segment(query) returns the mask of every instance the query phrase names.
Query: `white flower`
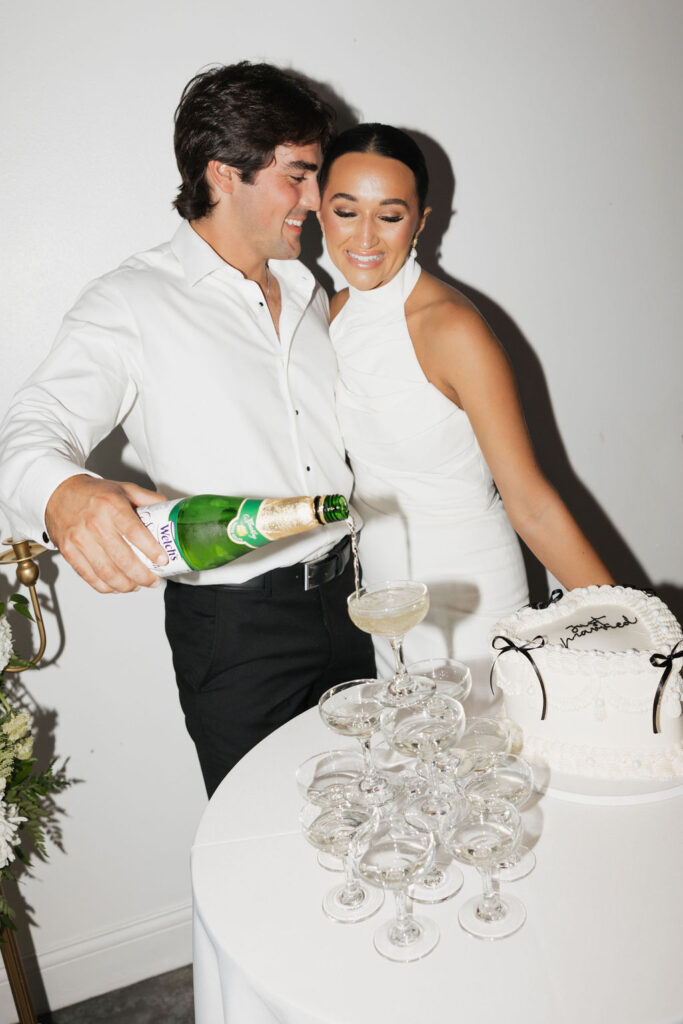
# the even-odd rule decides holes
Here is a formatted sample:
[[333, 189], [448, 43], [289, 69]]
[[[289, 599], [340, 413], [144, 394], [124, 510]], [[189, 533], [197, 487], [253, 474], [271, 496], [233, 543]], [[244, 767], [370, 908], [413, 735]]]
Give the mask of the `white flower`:
[[16, 743], [24, 738], [28, 734], [30, 723], [30, 716], [28, 712], [24, 711], [19, 713], [12, 713], [10, 717], [3, 722], [2, 727], [2, 731], [7, 735], [11, 742]]
[[33, 753], [34, 739], [32, 735], [28, 735], [16, 744], [14, 750], [15, 755], [18, 760], [27, 760], [31, 758]]
[[8, 664], [13, 652], [12, 635], [11, 628], [7, 620], [4, 616], [0, 616], [0, 671], [1, 673], [7, 664]]
[[0, 870], [4, 869], [15, 857], [14, 847], [19, 841], [18, 829], [21, 823], [28, 820], [18, 814], [16, 805], [7, 805], [4, 800], [0, 800]]

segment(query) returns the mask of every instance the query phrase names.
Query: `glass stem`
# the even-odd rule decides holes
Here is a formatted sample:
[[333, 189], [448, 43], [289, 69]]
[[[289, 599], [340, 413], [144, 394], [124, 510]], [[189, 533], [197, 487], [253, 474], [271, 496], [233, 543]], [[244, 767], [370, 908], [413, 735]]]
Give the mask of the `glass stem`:
[[440, 782], [439, 773], [434, 760], [432, 759], [423, 761], [427, 773], [428, 783], [434, 795], [437, 796], [439, 791], [439, 784]]
[[483, 889], [482, 898], [477, 908], [477, 915], [484, 920], [492, 921], [497, 920], [505, 915], [505, 908], [500, 898], [500, 888], [498, 867], [489, 862], [484, 865], [476, 865], [482, 879]]
[[394, 654], [396, 671], [395, 682], [398, 686], [404, 686], [407, 675], [407, 670], [405, 665], [403, 649], [404, 637], [390, 639], [391, 646]]
[[362, 751], [364, 762], [364, 771], [366, 776], [375, 776], [375, 770], [370, 746], [371, 740], [371, 736], [358, 736], [358, 738]]
[[342, 901], [350, 901], [362, 893], [362, 888], [356, 878], [354, 870], [354, 858], [350, 851], [344, 858], [344, 863], [345, 883]]
[[397, 933], [404, 937], [410, 930], [407, 905], [407, 894], [406, 890], [395, 890], [395, 897], [396, 919], [394, 927]]

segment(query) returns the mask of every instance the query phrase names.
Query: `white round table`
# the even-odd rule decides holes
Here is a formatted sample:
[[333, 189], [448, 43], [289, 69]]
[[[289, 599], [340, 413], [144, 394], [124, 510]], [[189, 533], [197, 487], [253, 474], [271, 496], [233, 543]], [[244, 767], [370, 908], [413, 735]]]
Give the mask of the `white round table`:
[[449, 902], [419, 910], [437, 920], [442, 936], [434, 952], [416, 963], [398, 964], [385, 960], [373, 950], [372, 935], [378, 923], [393, 913], [393, 898], [372, 919], [353, 925], [337, 925], [324, 916], [320, 901], [338, 877], [320, 868], [297, 823], [301, 801], [295, 783], [295, 769], [308, 755], [351, 744], [327, 731], [314, 708], [276, 731], [247, 755], [224, 780], [210, 802], [200, 824], [192, 851], [194, 910], [194, 972], [196, 1024], [364, 1024], [466, 1021], [472, 1024], [679, 1024], [683, 1019], [683, 978], [680, 923], [683, 918], [683, 795], [619, 805], [569, 801], [545, 794], [524, 815], [530, 833], [535, 834], [536, 869], [525, 879], [510, 886], [526, 905], [528, 918], [520, 932], [496, 943], [477, 940], [464, 933], [456, 920], [459, 903], [481, 890], [476, 871], [465, 867], [465, 888]]

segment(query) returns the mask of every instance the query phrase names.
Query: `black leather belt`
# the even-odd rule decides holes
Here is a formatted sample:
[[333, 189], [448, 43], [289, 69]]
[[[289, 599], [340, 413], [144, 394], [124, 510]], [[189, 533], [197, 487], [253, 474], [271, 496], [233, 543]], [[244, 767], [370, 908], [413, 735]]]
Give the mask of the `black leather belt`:
[[351, 545], [349, 537], [345, 537], [328, 552], [316, 559], [306, 563], [300, 563], [293, 567], [296, 571], [297, 578], [303, 578], [304, 590], [311, 590], [331, 581], [341, 575], [348, 565], [351, 557]]
[[339, 577], [346, 569], [351, 559], [351, 546], [350, 539], [347, 535], [331, 549], [320, 557], [308, 562], [277, 568], [239, 584], [216, 584], [217, 589], [234, 590], [264, 590], [269, 581], [287, 584], [301, 584], [304, 590], [315, 589]]

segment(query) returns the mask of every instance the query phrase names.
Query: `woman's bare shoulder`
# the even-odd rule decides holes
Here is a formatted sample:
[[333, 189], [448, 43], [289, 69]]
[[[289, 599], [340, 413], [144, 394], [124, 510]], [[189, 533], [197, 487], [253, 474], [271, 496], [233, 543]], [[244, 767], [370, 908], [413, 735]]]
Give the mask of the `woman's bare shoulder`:
[[349, 298], [349, 289], [345, 288], [333, 296], [330, 301], [330, 322], [332, 322], [344, 306]]
[[472, 302], [459, 290], [437, 279], [423, 271], [406, 304], [406, 316], [411, 327], [411, 334], [413, 328], [419, 333], [427, 332], [431, 338], [447, 335], [465, 335], [478, 334], [483, 330], [488, 332], [487, 325]]

